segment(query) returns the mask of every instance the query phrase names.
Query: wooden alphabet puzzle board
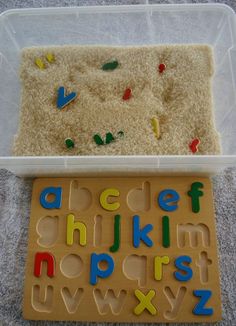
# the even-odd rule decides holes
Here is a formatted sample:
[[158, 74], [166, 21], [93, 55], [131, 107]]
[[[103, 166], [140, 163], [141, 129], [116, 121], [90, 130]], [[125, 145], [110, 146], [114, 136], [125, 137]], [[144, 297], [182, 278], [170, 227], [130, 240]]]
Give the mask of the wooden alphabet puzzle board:
[[132, 178], [64, 178], [36, 179], [33, 188], [25, 285], [23, 314], [26, 319], [43, 320], [64, 320], [120, 322], [210, 322], [221, 319], [221, 306], [213, 202], [211, 181], [207, 178], [183, 177], [134, 177]]

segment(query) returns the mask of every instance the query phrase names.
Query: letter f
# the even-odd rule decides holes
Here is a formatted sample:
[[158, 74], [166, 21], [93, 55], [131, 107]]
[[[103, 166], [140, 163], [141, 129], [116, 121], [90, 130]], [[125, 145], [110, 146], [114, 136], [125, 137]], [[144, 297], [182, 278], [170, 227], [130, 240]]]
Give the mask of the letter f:
[[197, 213], [200, 211], [200, 204], [199, 197], [203, 196], [203, 192], [198, 188], [203, 188], [203, 184], [200, 182], [195, 182], [191, 184], [191, 189], [192, 190], [188, 191], [188, 195], [191, 197], [192, 203], [192, 212]]

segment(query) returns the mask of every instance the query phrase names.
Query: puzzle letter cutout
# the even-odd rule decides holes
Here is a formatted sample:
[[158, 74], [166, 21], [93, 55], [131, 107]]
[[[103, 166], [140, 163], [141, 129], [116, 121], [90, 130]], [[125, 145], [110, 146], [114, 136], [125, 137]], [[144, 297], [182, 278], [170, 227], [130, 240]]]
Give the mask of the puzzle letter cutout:
[[120, 178], [38, 179], [34, 182], [29, 233], [29, 243], [24, 298], [24, 317], [28, 319], [45, 320], [64, 320], [122, 322], [194, 322], [215, 321], [221, 319], [221, 308], [214, 217], [211, 183], [208, 178], [174, 177]]

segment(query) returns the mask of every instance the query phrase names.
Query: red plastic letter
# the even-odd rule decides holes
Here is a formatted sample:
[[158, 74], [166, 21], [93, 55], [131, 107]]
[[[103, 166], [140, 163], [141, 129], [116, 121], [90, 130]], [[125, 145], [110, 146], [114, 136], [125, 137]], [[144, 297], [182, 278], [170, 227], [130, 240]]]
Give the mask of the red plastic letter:
[[34, 274], [36, 277], [40, 277], [41, 275], [42, 266], [42, 262], [45, 261], [47, 262], [47, 274], [49, 277], [53, 277], [55, 274], [55, 260], [54, 256], [50, 253], [46, 252], [37, 252], [35, 256], [34, 273]]

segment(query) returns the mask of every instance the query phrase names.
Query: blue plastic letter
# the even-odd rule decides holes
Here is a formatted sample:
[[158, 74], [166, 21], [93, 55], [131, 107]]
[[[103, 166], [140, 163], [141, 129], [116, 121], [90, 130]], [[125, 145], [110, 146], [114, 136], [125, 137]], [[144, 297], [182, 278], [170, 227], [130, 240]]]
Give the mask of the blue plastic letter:
[[182, 264], [184, 263], [188, 263], [188, 264], [192, 262], [192, 259], [188, 256], [179, 256], [175, 261], [175, 266], [181, 271], [185, 272], [184, 274], [179, 272], [180, 271], [175, 271], [174, 274], [175, 278], [179, 281], [187, 281], [191, 279], [193, 275], [192, 269], [188, 266]]
[[[49, 188], [45, 188], [41, 193], [40, 198], [40, 203], [43, 208], [48, 209], [59, 209], [61, 206], [62, 192], [62, 188], [60, 187], [47, 187]], [[48, 201], [47, 198], [50, 194], [54, 195], [55, 197], [53, 201], [51, 202]]]
[[[97, 277], [104, 278], [106, 278], [112, 274], [114, 270], [114, 262], [112, 258], [112, 257], [105, 253], [99, 254], [94, 253], [92, 254], [91, 255], [90, 274], [90, 284], [95, 285], [97, 284]], [[101, 261], [105, 261], [107, 264], [107, 269], [105, 270], [99, 268], [99, 264]]]
[[194, 290], [193, 293], [195, 296], [200, 298], [200, 300], [196, 305], [193, 310], [193, 314], [198, 315], [212, 315], [213, 313], [213, 308], [206, 308], [205, 306], [208, 301], [211, 297], [212, 295], [212, 291], [210, 290]]
[[153, 245], [153, 244], [152, 240], [148, 237], [147, 233], [148, 233], [153, 229], [153, 225], [151, 224], [149, 224], [145, 225], [141, 230], [140, 227], [140, 217], [137, 215], [136, 214], [133, 218], [133, 244], [135, 248], [137, 248], [141, 245], [140, 244], [141, 239], [148, 247], [152, 247]]
[[[177, 202], [179, 201], [180, 197], [179, 195], [175, 190], [171, 189], [166, 189], [162, 191], [161, 191], [158, 197], [158, 203], [160, 207], [161, 208], [165, 211], [171, 211], [169, 212], [175, 211], [178, 207]], [[168, 205], [172, 203], [173, 203], [173, 205]], [[167, 196], [170, 195], [171, 197]], [[177, 204], [174, 204], [175, 202]]]

